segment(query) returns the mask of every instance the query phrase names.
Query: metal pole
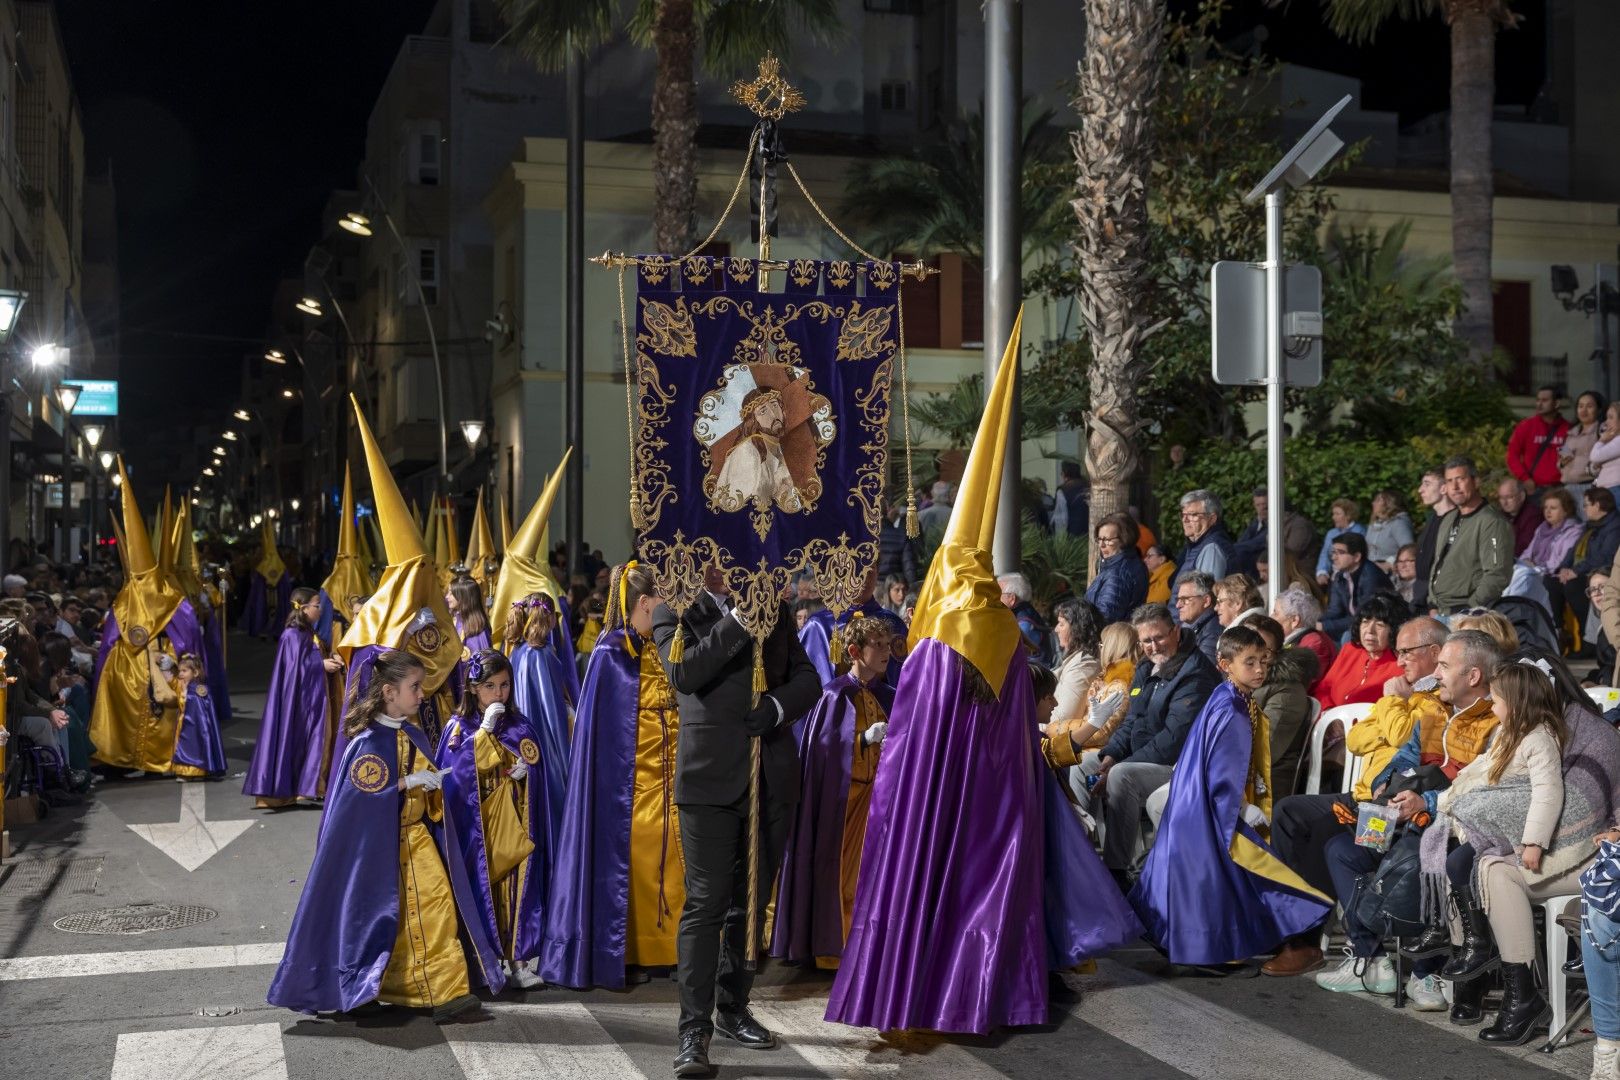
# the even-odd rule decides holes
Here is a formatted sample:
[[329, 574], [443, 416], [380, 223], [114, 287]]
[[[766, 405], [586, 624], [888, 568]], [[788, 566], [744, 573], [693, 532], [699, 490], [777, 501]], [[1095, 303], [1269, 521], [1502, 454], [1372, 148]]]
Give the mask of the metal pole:
[[[986, 393], [993, 381], [1021, 302], [1021, 239], [1019, 212], [1021, 200], [1021, 126], [1022, 0], [986, 0], [984, 135], [985, 175], [984, 351]], [[1020, 386], [1015, 387], [1013, 409], [1009, 420], [1008, 447], [996, 523], [993, 562], [997, 574], [1016, 571], [1021, 567], [1021, 434]]]
[[11, 520], [11, 454], [12, 424], [10, 384], [10, 348], [0, 353], [0, 549], [4, 550], [0, 557], [0, 569], [9, 574], [11, 569], [10, 558]]
[[1267, 412], [1267, 487], [1268, 491], [1267, 546], [1269, 568], [1267, 598], [1268, 611], [1274, 606], [1287, 577], [1283, 557], [1283, 520], [1285, 499], [1283, 465], [1283, 437], [1284, 415], [1282, 323], [1284, 308], [1285, 265], [1283, 259], [1283, 192], [1279, 189], [1265, 194], [1266, 232], [1266, 366]]
[[584, 56], [571, 50], [567, 76], [565, 269], [566, 439], [576, 450], [568, 465], [565, 496], [565, 535], [569, 553], [569, 572], [583, 572], [584, 431], [583, 282], [584, 265]]

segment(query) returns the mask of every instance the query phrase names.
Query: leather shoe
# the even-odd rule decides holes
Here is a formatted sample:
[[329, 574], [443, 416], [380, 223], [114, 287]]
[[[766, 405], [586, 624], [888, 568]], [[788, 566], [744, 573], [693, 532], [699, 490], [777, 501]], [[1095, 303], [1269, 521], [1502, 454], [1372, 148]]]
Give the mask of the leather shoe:
[[1324, 956], [1322, 950], [1316, 946], [1289, 942], [1284, 944], [1275, 956], [1263, 964], [1260, 970], [1264, 975], [1276, 977], [1289, 977], [1302, 975], [1318, 970], [1324, 966]]
[[715, 1017], [715, 1028], [721, 1034], [750, 1049], [775, 1049], [778, 1044], [775, 1036], [755, 1020], [745, 1008], [734, 1012], [717, 1010]]
[[692, 1078], [713, 1077], [717, 1070], [709, 1063], [708, 1053], [711, 1033], [695, 1027], [686, 1030], [681, 1033], [679, 1052], [673, 1063], [675, 1077]]

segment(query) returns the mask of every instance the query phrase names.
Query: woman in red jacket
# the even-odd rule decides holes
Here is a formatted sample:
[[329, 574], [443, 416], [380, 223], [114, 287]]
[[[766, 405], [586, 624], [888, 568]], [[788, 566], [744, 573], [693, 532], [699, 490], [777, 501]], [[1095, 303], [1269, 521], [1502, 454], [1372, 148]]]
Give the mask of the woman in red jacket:
[[1395, 654], [1394, 643], [1399, 626], [1410, 617], [1410, 610], [1398, 595], [1381, 591], [1362, 604], [1357, 614], [1351, 641], [1343, 645], [1328, 672], [1316, 685], [1314, 693], [1324, 710], [1346, 704], [1376, 702], [1384, 693], [1384, 683], [1403, 672]]

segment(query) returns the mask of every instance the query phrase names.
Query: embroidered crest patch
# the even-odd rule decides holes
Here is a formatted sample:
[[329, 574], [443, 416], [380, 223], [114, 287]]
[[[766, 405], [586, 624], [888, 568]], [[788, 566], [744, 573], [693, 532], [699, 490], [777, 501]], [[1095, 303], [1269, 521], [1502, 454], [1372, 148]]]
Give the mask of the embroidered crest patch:
[[519, 742], [519, 753], [525, 763], [532, 766], [539, 763], [540, 755], [537, 744], [531, 739], [525, 738]]
[[388, 766], [380, 756], [373, 754], [363, 754], [352, 763], [349, 776], [351, 782], [356, 789], [368, 794], [378, 792], [388, 785], [390, 778]]

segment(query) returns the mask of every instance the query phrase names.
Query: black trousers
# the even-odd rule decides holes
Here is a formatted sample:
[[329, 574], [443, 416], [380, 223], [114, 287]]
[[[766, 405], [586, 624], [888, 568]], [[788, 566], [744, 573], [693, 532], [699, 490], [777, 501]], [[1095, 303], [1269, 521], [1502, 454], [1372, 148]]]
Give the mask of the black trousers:
[[[746, 947], [748, 858], [748, 799], [747, 795], [728, 806], [680, 804], [679, 819], [685, 866], [686, 897], [677, 932], [677, 978], [681, 1000], [680, 1031], [695, 1027], [711, 1031], [713, 1010], [736, 1011], [747, 1007], [754, 974], [745, 967]], [[762, 925], [764, 910], [771, 896], [793, 807], [770, 800], [768, 790], [761, 790], [762, 829], [757, 900]], [[760, 942], [758, 956], [763, 959], [766, 943]]]
[[1278, 857], [1314, 887], [1329, 895], [1335, 895], [1334, 884], [1324, 853], [1325, 844], [1332, 836], [1353, 831], [1350, 826], [1340, 824], [1334, 812], [1334, 804], [1342, 804], [1355, 811], [1357, 801], [1348, 793], [1289, 796], [1279, 801], [1274, 808], [1271, 840]]

